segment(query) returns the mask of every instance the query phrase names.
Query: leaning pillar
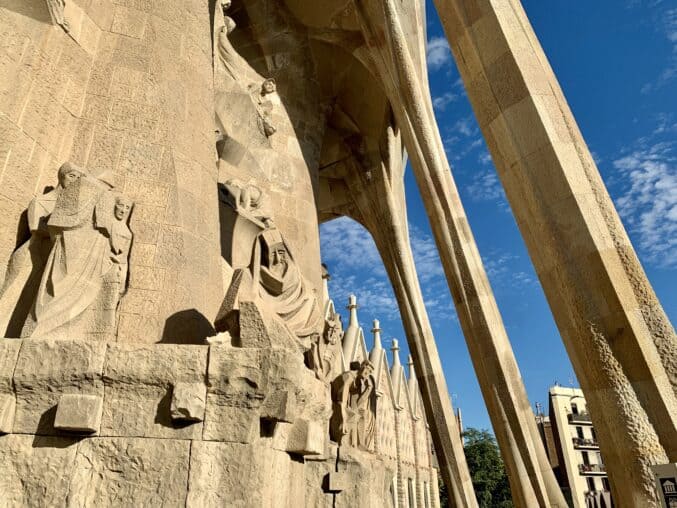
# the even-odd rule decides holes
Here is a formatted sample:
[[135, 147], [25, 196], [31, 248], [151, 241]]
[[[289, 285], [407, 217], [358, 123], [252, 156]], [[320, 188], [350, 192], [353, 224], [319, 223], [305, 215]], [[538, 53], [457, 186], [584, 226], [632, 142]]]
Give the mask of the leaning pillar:
[[519, 226], [588, 403], [607, 464], [615, 499], [651, 507], [655, 502], [649, 465], [666, 459], [677, 461], [677, 342], [674, 331], [646, 277], [556, 79], [518, 0], [435, 0], [436, 5], [469, 96]]
[[384, 163], [373, 169], [369, 178], [355, 167], [350, 167], [345, 180], [353, 200], [356, 219], [369, 230], [376, 244], [393, 287], [410, 348], [417, 367], [417, 376], [441, 470], [455, 507], [476, 507], [477, 503], [465, 457], [459, 429], [453, 410], [442, 367], [421, 291], [409, 242], [405, 202], [401, 146], [397, 135], [390, 127], [384, 144], [387, 148]]
[[387, 0], [382, 3], [356, 1], [364, 33], [389, 96], [409, 154], [432, 228], [460, 321], [498, 441], [507, 466], [516, 502], [521, 506], [567, 506], [545, 456], [540, 439], [531, 429], [535, 424], [524, 386], [504, 327], [446, 159], [438, 130], [434, 122], [425, 80], [414, 63], [393, 2]]

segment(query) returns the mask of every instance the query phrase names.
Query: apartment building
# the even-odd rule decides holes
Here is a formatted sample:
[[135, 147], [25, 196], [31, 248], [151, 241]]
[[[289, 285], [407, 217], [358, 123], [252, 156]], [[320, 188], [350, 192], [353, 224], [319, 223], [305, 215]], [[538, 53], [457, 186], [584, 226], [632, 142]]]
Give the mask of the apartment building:
[[552, 386], [549, 391], [549, 412], [547, 416], [537, 409], [536, 420], [552, 467], [565, 496], [572, 508], [612, 508], [612, 503], [609, 482], [606, 470], [590, 415], [587, 411], [586, 401], [582, 390], [572, 387]]

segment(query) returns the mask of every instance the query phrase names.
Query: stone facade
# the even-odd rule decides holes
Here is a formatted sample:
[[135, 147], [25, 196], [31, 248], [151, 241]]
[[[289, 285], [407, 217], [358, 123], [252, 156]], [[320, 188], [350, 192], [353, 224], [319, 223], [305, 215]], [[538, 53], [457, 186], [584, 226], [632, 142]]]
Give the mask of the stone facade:
[[[477, 506], [458, 428], [409, 244], [404, 187], [405, 154], [410, 157], [481, 388], [504, 457], [516, 506], [565, 506], [533, 420], [521, 376], [446, 158], [432, 109], [425, 63], [425, 2], [339, 0], [0, 0], [0, 432], [0, 487], [11, 505], [173, 504], [243, 506], [337, 506], [434, 506], [437, 477], [430, 463], [431, 441], [454, 506]], [[435, 0], [468, 93], [588, 401], [608, 464], [614, 497], [647, 507], [657, 504], [650, 466], [676, 459], [675, 334], [644, 275], [546, 59], [517, 0]], [[373, 349], [367, 349], [354, 300], [345, 333], [323, 285], [318, 223], [344, 215], [357, 220], [371, 232], [394, 289], [413, 359], [408, 380], [395, 350], [390, 367], [375, 324]]]

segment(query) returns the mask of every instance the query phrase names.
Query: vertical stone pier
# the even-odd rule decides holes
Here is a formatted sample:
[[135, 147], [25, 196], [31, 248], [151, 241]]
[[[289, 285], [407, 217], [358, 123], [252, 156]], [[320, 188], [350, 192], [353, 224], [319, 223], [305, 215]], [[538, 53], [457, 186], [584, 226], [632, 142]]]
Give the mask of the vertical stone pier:
[[677, 439], [677, 404], [675, 398], [677, 345], [674, 330], [657, 300], [632, 247], [554, 75], [518, 0], [437, 0], [435, 2], [470, 99], [533, 262], [590, 407], [610, 475], [614, 498], [633, 506], [655, 506], [649, 463], [675, 459]]

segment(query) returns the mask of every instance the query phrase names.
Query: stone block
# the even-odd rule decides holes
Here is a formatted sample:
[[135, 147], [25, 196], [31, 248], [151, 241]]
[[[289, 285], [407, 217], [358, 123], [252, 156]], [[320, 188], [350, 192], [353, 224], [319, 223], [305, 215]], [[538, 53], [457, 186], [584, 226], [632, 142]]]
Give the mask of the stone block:
[[76, 454], [76, 439], [57, 437], [46, 437], [13, 434], [0, 437], [0, 506], [7, 507], [32, 506], [43, 508], [57, 506], [67, 506], [70, 479]]
[[102, 407], [103, 403], [102, 397], [95, 395], [65, 394], [60, 397], [57, 407], [54, 423], [55, 429], [71, 432], [82, 433], [95, 433], [99, 431], [101, 420]]
[[12, 393], [13, 391], [12, 380], [22, 341], [20, 340], [1, 339], [0, 342], [0, 393]]
[[8, 434], [12, 432], [13, 424], [15, 415], [16, 401], [13, 394], [0, 394], [0, 434]]
[[302, 455], [322, 455], [325, 451], [327, 429], [318, 422], [300, 419], [294, 423], [288, 436], [286, 448], [286, 452]]
[[193, 443], [191, 451], [189, 489], [186, 505], [189, 508], [199, 508], [209, 506], [250, 507], [269, 507], [309, 506], [305, 503], [305, 489], [304, 466], [301, 462], [295, 461], [285, 452], [273, 450], [261, 444], [222, 443], [201, 441]]
[[[187, 491], [190, 454], [190, 441], [169, 439], [103, 438], [99, 437], [85, 439], [79, 444], [74, 462], [69, 468], [73, 469], [68, 492], [68, 506], [121, 506], [125, 505], [144, 506], [184, 507]], [[62, 502], [57, 506], [66, 506]]]
[[163, 344], [159, 345], [123, 344], [109, 344], [104, 379], [106, 390], [100, 435], [108, 436], [150, 437], [184, 439], [199, 439], [202, 434], [202, 422], [187, 426], [173, 420], [172, 411], [173, 387], [185, 384], [198, 384], [204, 386], [207, 370], [207, 346]]
[[276, 422], [285, 422], [292, 423], [296, 416], [297, 411], [296, 396], [293, 391], [282, 390], [268, 394], [264, 400], [261, 410], [260, 417], [263, 419]]
[[62, 394], [93, 395], [103, 397], [103, 387], [102, 374], [106, 347], [105, 343], [79, 340], [24, 339], [19, 353], [13, 378], [16, 395], [16, 414], [13, 431], [17, 433], [52, 435], [58, 433], [53, 427], [57, 404]]
[[173, 388], [172, 392], [171, 411], [171, 416], [174, 421], [183, 421], [198, 422], [204, 420], [206, 401], [206, 386], [202, 383], [177, 383]]
[[330, 492], [340, 492], [348, 489], [350, 485], [350, 477], [348, 473], [344, 471], [339, 472], [331, 472], [326, 475], [326, 490]]

